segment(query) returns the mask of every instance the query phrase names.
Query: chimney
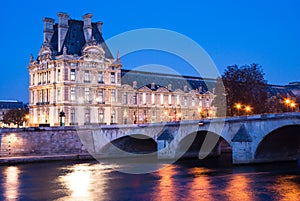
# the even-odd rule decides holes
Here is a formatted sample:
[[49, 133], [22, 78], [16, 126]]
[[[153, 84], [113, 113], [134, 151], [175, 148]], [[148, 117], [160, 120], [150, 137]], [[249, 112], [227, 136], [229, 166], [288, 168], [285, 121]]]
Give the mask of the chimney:
[[68, 27], [68, 22], [69, 14], [60, 12], [58, 14], [59, 21], [58, 24], [58, 51], [59, 53], [62, 49], [62, 46], [64, 42], [68, 29], [69, 25]]
[[53, 26], [54, 24], [54, 19], [50, 18], [43, 18], [44, 26], [44, 42], [48, 41], [49, 42], [50, 42], [54, 32]]
[[102, 34], [102, 28], [103, 22], [99, 21], [98, 23], [97, 21], [97, 26], [98, 30], [100, 33], [101, 36]]
[[89, 13], [88, 13], [83, 16], [84, 22], [83, 30], [85, 38], [86, 43], [87, 42], [91, 40], [92, 36], [92, 28], [91, 19], [93, 15]]

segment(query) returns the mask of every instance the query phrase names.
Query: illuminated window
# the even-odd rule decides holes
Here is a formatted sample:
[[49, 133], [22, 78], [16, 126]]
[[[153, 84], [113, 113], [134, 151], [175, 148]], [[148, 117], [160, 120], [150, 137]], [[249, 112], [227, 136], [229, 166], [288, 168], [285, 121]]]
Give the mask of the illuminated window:
[[75, 81], [75, 69], [71, 69], [70, 77], [71, 81]]
[[76, 99], [76, 89], [73, 87], [71, 87], [71, 93], [70, 91], [71, 97], [70, 96], [71, 100], [71, 101], [75, 101]]
[[146, 93], [144, 93], [143, 92], [142, 97], [143, 104], [146, 104]]
[[164, 95], [162, 94], [160, 94], [160, 102], [162, 106], [164, 103]]

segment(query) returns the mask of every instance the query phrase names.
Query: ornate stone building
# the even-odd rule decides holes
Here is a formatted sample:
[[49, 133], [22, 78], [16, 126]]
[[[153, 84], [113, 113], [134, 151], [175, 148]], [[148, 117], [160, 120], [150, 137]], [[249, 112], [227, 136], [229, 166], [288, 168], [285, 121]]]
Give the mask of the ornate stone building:
[[69, 19], [69, 15], [65, 13], [58, 13], [58, 23], [54, 23], [54, 19], [44, 17], [44, 39], [36, 60], [31, 55], [29, 66], [30, 83], [29, 88], [30, 96], [29, 101], [30, 125], [35, 126], [42, 124], [50, 124], [50, 126], [57, 126], [61, 124], [68, 125], [103, 124], [109, 124], [116, 123], [120, 124], [157, 122], [166, 121], [177, 121], [185, 119], [196, 119], [209, 116], [213, 117], [216, 110], [210, 106], [214, 96], [209, 85], [214, 86], [214, 80], [203, 79], [196, 77], [184, 77], [172, 75], [123, 70], [119, 55], [114, 59], [102, 36], [102, 22], [92, 23], [92, 14], [83, 15], [83, 21]]

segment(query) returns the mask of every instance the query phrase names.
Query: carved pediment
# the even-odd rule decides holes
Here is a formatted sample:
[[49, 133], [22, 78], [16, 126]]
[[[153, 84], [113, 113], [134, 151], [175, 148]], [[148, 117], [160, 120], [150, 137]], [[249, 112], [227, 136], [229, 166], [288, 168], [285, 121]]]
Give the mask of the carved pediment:
[[82, 53], [84, 61], [85, 60], [103, 60], [105, 57], [105, 52], [99, 42], [98, 42], [94, 39], [93, 39], [86, 43], [82, 49]]

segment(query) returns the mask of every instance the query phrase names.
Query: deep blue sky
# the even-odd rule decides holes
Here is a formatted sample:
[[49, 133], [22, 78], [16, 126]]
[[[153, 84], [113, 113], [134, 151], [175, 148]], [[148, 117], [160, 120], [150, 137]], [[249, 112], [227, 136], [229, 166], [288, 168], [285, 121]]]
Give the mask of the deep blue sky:
[[[0, 10], [1, 28], [1, 51], [0, 99], [17, 99], [28, 103], [28, 75], [27, 66], [31, 52], [36, 57], [43, 40], [43, 17], [51, 17], [57, 21], [57, 12], [61, 11], [69, 13], [71, 18], [80, 20], [84, 13], [94, 13], [93, 21], [103, 21], [103, 35], [105, 39], [129, 30], [141, 28], [162, 28], [172, 30], [188, 36], [204, 48], [212, 58], [221, 73], [226, 66], [234, 64], [240, 65], [254, 63], [259, 63], [263, 68], [269, 84], [287, 84], [291, 81], [300, 81], [300, 0], [289, 0], [263, 1], [259, 0], [245, 1], [238, 0], [234, 1], [227, 0], [201, 1], [171, 1], [167, 0], [135, 1], [129, 1], [67, 0], [33, 0], [21, 1], [11, 0], [2, 2]], [[130, 68], [133, 64], [129, 64], [124, 61], [124, 68]]]

